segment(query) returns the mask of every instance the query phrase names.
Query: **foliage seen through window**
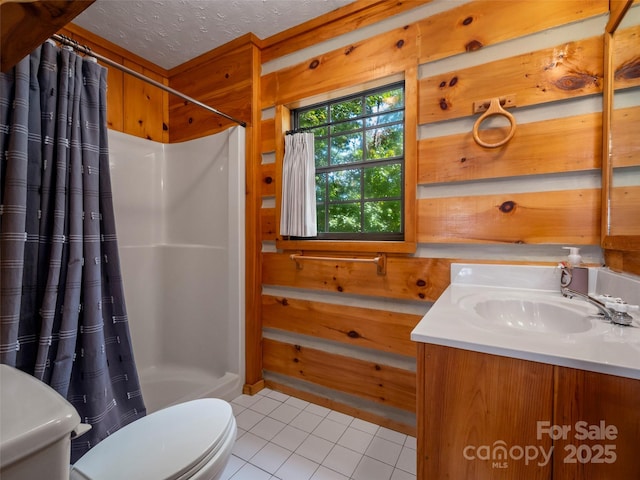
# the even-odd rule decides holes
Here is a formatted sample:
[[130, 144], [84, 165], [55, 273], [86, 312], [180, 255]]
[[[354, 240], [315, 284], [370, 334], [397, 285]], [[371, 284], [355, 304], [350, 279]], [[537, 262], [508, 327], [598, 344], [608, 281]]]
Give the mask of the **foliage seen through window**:
[[294, 127], [313, 132], [315, 137], [316, 192], [318, 239], [403, 240], [404, 93], [402, 83], [294, 111]]

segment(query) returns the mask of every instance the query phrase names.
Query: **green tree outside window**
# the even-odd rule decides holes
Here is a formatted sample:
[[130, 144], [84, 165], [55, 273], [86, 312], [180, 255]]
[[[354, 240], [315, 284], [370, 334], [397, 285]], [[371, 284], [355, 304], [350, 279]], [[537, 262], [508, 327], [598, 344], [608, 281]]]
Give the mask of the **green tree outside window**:
[[313, 132], [315, 136], [316, 192], [318, 239], [403, 240], [404, 150], [404, 85], [401, 83], [297, 110], [293, 112], [295, 128]]

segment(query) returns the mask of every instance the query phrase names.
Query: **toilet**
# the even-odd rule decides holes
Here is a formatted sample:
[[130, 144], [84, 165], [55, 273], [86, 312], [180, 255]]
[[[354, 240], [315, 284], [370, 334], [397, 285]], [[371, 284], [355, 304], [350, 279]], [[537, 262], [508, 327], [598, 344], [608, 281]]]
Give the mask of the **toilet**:
[[139, 480], [215, 480], [220, 478], [230, 456], [236, 437], [236, 422], [230, 405], [223, 400], [210, 398], [198, 399], [169, 407], [144, 417], [122, 428], [96, 445], [73, 465], [69, 466], [71, 438], [82, 434], [87, 430], [73, 406], [47, 385], [21, 371], [6, 365], [0, 365], [0, 476], [4, 480], [29, 480], [40, 478], [55, 480], [111, 480], [116, 479]]

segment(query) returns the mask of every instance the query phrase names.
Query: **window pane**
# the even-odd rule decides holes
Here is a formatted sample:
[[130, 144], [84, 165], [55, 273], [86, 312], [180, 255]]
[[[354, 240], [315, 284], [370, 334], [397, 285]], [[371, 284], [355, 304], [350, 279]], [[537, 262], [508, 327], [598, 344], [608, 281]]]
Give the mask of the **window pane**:
[[328, 140], [326, 137], [322, 138], [317, 138], [316, 136], [314, 143], [314, 147], [315, 163], [316, 167], [324, 167], [329, 165], [329, 157]]
[[298, 119], [298, 123], [300, 127], [306, 127], [329, 123], [328, 122], [328, 110], [327, 106], [322, 106], [317, 108], [299, 113]]
[[392, 126], [376, 128], [366, 131], [367, 153], [367, 159], [379, 159], [403, 156], [404, 139], [403, 138], [403, 125], [392, 125]]
[[349, 169], [351, 170], [346, 170], [331, 172], [328, 173], [329, 189], [329, 202], [351, 200], [360, 200], [360, 188], [361, 182], [360, 169]]
[[326, 202], [326, 183], [327, 173], [321, 173], [320, 174], [316, 174], [315, 178], [316, 186], [316, 202]]
[[366, 114], [378, 113], [394, 109], [403, 108], [404, 106], [404, 92], [402, 88], [394, 89], [384, 92], [382, 92], [367, 96], [365, 101], [366, 105]]
[[347, 132], [360, 129], [362, 128], [362, 120], [354, 120], [352, 121], [344, 122], [336, 124], [331, 127], [331, 133], [334, 134], [343, 132]]
[[400, 198], [402, 191], [402, 169], [399, 163], [365, 168], [364, 176], [365, 180], [364, 194], [366, 199], [374, 199], [392, 197]]
[[404, 118], [404, 111], [397, 111], [391, 113], [379, 115], [368, 118], [367, 117], [366, 124], [367, 127], [376, 126], [402, 121]]
[[342, 102], [331, 105], [331, 122], [337, 122], [348, 119], [357, 117], [362, 115], [362, 102], [361, 98], [356, 98]]
[[360, 216], [360, 203], [355, 203], [353, 204], [347, 204], [329, 205], [329, 232], [341, 232], [352, 233], [361, 231]]
[[328, 133], [328, 128], [327, 126], [323, 126], [321, 127], [310, 129], [305, 131], [313, 133], [316, 138], [319, 137], [326, 137]]
[[336, 165], [360, 161], [363, 157], [362, 134], [358, 132], [354, 134], [342, 135], [331, 138], [331, 147], [330, 151], [331, 159], [331, 164]]
[[318, 204], [316, 208], [317, 224], [317, 231], [320, 232], [325, 232], [325, 221], [326, 221], [324, 204]]
[[367, 202], [364, 204], [365, 232], [374, 233], [388, 233], [401, 232], [401, 206], [400, 201], [380, 201], [378, 202]]

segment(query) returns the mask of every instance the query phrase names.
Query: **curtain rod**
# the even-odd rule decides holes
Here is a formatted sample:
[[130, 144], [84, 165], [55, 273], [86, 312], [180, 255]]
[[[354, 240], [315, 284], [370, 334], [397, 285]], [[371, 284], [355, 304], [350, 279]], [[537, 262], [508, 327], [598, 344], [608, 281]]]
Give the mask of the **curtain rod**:
[[246, 128], [246, 123], [205, 104], [157, 81], [143, 75], [135, 71], [108, 58], [94, 52], [88, 47], [80, 44], [76, 41], [68, 37], [53, 33], [52, 38], [61, 44], [69, 46], [78, 51], [86, 55], [96, 58], [104, 63], [122, 71], [172, 94], [209, 111], [217, 115], [221, 116]]
[[301, 127], [299, 128], [288, 130], [284, 133], [287, 135], [290, 135], [298, 133], [303, 133], [308, 132], [314, 128], [316, 127]]

